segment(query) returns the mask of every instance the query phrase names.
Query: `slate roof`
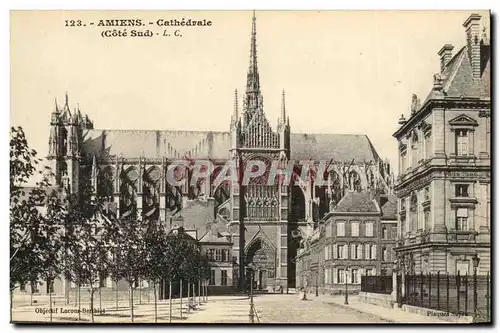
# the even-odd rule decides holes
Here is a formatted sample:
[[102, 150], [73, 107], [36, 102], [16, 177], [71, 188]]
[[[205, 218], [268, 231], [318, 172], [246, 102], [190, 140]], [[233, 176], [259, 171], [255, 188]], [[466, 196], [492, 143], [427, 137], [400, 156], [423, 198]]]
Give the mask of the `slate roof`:
[[308, 160], [312, 158], [316, 160], [325, 159], [333, 159], [337, 161], [349, 161], [353, 160], [360, 161], [377, 161], [379, 157], [369, 139], [366, 135], [340, 134], [322, 134], [292, 133], [290, 139], [291, 158], [295, 160]]
[[217, 234], [216, 234], [210, 230], [208, 230], [202, 237], [199, 241], [201, 243], [208, 243], [227, 244], [232, 244], [226, 237], [220, 236]]
[[[135, 158], [141, 157], [150, 158], [183, 158], [188, 157], [226, 160], [229, 158], [230, 132], [195, 131], [141, 130], [85, 130], [83, 148], [87, 154], [105, 157], [112, 157]], [[291, 159], [298, 160], [328, 160], [333, 159], [339, 161], [377, 161], [379, 157], [368, 137], [364, 135], [334, 134], [320, 134], [292, 133], [290, 137]]]
[[387, 220], [397, 220], [397, 197], [392, 195], [387, 195], [387, 201], [381, 206], [382, 214], [382, 219]]
[[84, 151], [88, 154], [94, 154], [98, 156], [105, 156], [131, 158], [145, 157], [146, 158], [159, 158], [163, 157], [172, 158], [178, 158], [191, 157], [217, 159], [228, 159], [229, 155], [230, 141], [230, 132], [194, 131], [143, 130], [88, 130], [84, 132]]
[[373, 213], [380, 212], [379, 206], [374, 198], [373, 200], [371, 192], [364, 192], [349, 192], [341, 199], [332, 212], [350, 212], [355, 213], [364, 212], [362, 213], [375, 212]]
[[[481, 74], [481, 77], [478, 81], [473, 79], [472, 67], [468, 56], [467, 47], [463, 46], [446, 65], [445, 68], [441, 74], [443, 78], [443, 91], [447, 97], [470, 97], [486, 99], [491, 99], [491, 69], [490, 67], [491, 59], [486, 51], [485, 53], [488, 57]], [[441, 98], [443, 97], [438, 97], [431, 91], [427, 97], [423, 104], [430, 99]]]

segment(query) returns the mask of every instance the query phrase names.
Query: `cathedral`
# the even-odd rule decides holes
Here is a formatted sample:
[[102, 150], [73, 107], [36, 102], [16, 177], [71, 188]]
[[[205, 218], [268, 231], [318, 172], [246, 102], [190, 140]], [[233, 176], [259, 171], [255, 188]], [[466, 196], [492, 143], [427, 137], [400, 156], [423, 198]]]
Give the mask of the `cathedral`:
[[[240, 267], [258, 267], [261, 286], [295, 287], [295, 257], [302, 238], [311, 233], [320, 220], [350, 191], [372, 191], [389, 194], [393, 186], [393, 175], [387, 160], [380, 157], [366, 135], [292, 133], [293, 121], [288, 118], [284, 91], [281, 97], [281, 111], [276, 128], [271, 126], [264, 112], [257, 59], [255, 14], [252, 19], [250, 46], [250, 60], [244, 94], [234, 93], [234, 107], [231, 112], [229, 131], [149, 130], [97, 129], [91, 119], [77, 108], [70, 108], [67, 94], [64, 106], [56, 105], [51, 117], [48, 161], [55, 175], [55, 183], [72, 193], [78, 193], [84, 184], [92, 184], [95, 190], [108, 199], [107, 209], [119, 218], [140, 217], [165, 224], [170, 228], [181, 226], [187, 229], [197, 230], [200, 237], [210, 229], [229, 236], [233, 244], [232, 255], [234, 263]], [[213, 180], [229, 160], [243, 169], [250, 161], [262, 161], [269, 169], [275, 162], [282, 166], [293, 164], [293, 175], [298, 175], [288, 184], [279, 179], [271, 184], [254, 179], [247, 183], [225, 181], [219, 184]], [[191, 172], [189, 167], [177, 174], [178, 183], [174, 186], [167, 181], [167, 171], [172, 162], [181, 159], [188, 161], [209, 160], [213, 168], [205, 181], [190, 182]], [[309, 161], [313, 167], [305, 169], [300, 161]], [[321, 163], [325, 168], [320, 172], [314, 172]]]

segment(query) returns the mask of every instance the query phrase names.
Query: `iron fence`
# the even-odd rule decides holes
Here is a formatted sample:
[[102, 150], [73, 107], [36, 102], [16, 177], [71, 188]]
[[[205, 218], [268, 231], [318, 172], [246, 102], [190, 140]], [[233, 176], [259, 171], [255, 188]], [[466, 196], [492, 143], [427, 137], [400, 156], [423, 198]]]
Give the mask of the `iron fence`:
[[405, 275], [403, 303], [410, 305], [427, 308], [463, 316], [474, 316], [475, 319], [484, 318], [480, 321], [490, 321], [490, 303], [491, 299], [490, 292], [490, 275], [460, 275], [459, 271], [457, 275], [442, 274], [438, 272], [437, 274]]
[[361, 292], [379, 293], [386, 294], [391, 294], [393, 287], [393, 280], [392, 276], [361, 276]]

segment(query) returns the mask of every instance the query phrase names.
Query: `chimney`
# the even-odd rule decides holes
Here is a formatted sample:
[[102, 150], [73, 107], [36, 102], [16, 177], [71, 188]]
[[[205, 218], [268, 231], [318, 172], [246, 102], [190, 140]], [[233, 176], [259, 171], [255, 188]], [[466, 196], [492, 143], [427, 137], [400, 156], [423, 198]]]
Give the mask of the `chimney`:
[[452, 56], [452, 51], [454, 47], [453, 45], [449, 44], [445, 44], [438, 53], [439, 57], [440, 55], [441, 73], [443, 73], [447, 63], [451, 60]]
[[470, 63], [472, 68], [473, 78], [475, 79], [479, 79], [481, 75], [481, 63], [480, 40], [480, 24], [481, 16], [475, 13], [470, 15], [463, 25], [465, 28], [467, 44], [467, 49]]

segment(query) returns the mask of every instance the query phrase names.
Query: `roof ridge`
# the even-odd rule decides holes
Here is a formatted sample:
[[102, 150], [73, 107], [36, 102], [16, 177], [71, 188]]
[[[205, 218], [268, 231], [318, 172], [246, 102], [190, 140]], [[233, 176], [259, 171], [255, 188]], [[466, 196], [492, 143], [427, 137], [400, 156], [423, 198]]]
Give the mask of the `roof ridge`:
[[89, 129], [86, 131], [102, 131], [123, 132], [134, 132], [132, 131], [139, 132], [179, 132], [184, 133], [188, 132], [195, 133], [213, 133], [230, 134], [230, 132], [228, 131], [221, 131], [205, 130], [207, 131], [199, 130], [184, 130], [162, 129], [131, 129], [133, 128], [125, 129], [119, 129], [99, 128], [95, 128], [93, 129]]

